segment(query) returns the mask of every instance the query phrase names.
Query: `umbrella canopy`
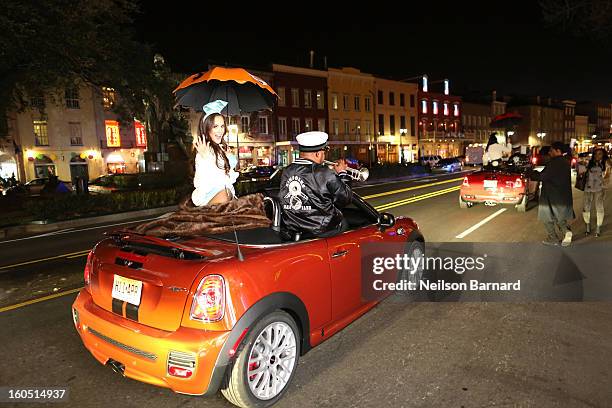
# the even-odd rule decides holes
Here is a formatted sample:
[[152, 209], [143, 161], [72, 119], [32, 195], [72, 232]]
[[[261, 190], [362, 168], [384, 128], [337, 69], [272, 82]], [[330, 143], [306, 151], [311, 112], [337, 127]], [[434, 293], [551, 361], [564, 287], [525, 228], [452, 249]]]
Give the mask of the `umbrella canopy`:
[[509, 128], [517, 125], [522, 121], [522, 117], [519, 113], [515, 112], [503, 113], [505, 114], [498, 115], [491, 120], [490, 126], [494, 128]]
[[241, 68], [232, 68], [216, 67], [208, 71], [191, 75], [180, 84], [174, 91], [178, 105], [192, 108], [198, 111], [202, 111], [202, 107], [209, 102], [220, 99], [229, 102], [224, 111], [228, 115], [237, 115], [241, 113], [253, 112], [273, 108], [277, 95], [273, 89], [263, 80]]

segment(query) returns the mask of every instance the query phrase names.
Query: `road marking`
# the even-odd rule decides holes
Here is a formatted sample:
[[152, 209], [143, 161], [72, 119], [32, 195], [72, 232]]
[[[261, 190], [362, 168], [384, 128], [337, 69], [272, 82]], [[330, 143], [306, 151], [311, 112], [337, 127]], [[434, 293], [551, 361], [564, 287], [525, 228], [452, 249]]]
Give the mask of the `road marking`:
[[44, 301], [49, 300], [67, 295], [80, 291], [84, 287], [79, 287], [81, 288], [74, 289], [59, 293], [54, 294], [39, 298], [34, 299], [24, 302], [4, 307], [0, 308], [0, 313], [6, 312], [12, 310], [33, 304], [39, 303]]
[[405, 199], [400, 200], [374, 207], [378, 211], [385, 210], [409, 204], [442, 195], [452, 192], [460, 190], [461, 186], [456, 186], [441, 190], [439, 190], [434, 192], [428, 193]]
[[65, 254], [39, 259], [19, 263], [10, 265], [0, 266], [0, 271], [3, 270], [12, 268], [20, 266], [38, 263], [50, 260], [66, 258], [74, 258], [84, 256], [88, 254], [90, 250], [81, 251]]
[[120, 223], [97, 226], [79, 229], [69, 229], [36, 235], [22, 238], [2, 241], [0, 241], [0, 244], [14, 242], [31, 239], [37, 238], [46, 237], [50, 235], [57, 235], [77, 232], [103, 228], [122, 225], [141, 222], [158, 219], [160, 217], [155, 217], [139, 220]]
[[456, 238], [461, 239], [463, 238], [483, 225], [487, 223], [508, 209], [504, 208], [503, 208], [494, 213], [473, 226], [463, 232], [455, 237]]
[[463, 177], [459, 178], [451, 179], [422, 185], [414, 186], [401, 189], [388, 191], [386, 192], [369, 195], [361, 197], [365, 200], [385, 196], [399, 193], [418, 189], [422, 189], [427, 187], [445, 184], [458, 181], [463, 180]]

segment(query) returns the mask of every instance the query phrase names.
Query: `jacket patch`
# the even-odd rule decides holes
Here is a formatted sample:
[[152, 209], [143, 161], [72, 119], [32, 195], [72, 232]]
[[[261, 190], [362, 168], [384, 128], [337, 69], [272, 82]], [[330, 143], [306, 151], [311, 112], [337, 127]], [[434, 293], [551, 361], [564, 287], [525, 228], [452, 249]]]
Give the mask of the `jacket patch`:
[[[300, 210], [311, 210], [311, 205], [303, 205], [309, 202], [309, 197], [302, 192], [305, 184], [302, 179], [298, 176], [291, 176], [287, 181], [285, 185], [288, 189], [288, 193], [283, 197], [285, 204], [283, 204], [283, 209]], [[289, 202], [287, 205], [286, 203], [288, 198]]]

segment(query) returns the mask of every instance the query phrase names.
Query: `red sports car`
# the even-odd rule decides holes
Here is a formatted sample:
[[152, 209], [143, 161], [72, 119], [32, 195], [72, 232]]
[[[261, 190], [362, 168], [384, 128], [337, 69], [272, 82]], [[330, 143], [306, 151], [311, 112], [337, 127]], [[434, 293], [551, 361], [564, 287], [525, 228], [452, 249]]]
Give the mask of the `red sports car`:
[[519, 212], [526, 212], [530, 200], [537, 200], [539, 189], [539, 182], [533, 181], [527, 177], [528, 157], [513, 156], [508, 164], [501, 164], [496, 168], [487, 168], [470, 174], [464, 177], [459, 196], [459, 204], [461, 208], [468, 208], [477, 203], [483, 203], [489, 206], [494, 206], [500, 204], [507, 204], [514, 205]]
[[130, 378], [168, 388], [180, 393], [196, 395], [213, 395], [220, 390], [230, 402], [243, 407], [270, 406], [282, 397], [295, 373], [299, 357], [352, 322], [378, 303], [362, 299], [361, 248], [363, 244], [391, 242], [404, 244], [407, 252], [422, 245], [423, 237], [413, 220], [380, 213], [355, 194], [352, 204], [342, 211], [350, 226], [350, 231], [331, 237], [284, 243], [279, 237], [280, 213], [278, 201], [272, 197], [264, 198], [266, 211], [273, 222], [271, 228], [238, 231], [236, 240], [234, 233], [185, 239], [163, 239], [126, 232], [117, 232], [97, 244], [88, 256], [84, 275], [85, 285], [74, 302], [72, 312], [75, 326], [85, 346], [99, 362]]

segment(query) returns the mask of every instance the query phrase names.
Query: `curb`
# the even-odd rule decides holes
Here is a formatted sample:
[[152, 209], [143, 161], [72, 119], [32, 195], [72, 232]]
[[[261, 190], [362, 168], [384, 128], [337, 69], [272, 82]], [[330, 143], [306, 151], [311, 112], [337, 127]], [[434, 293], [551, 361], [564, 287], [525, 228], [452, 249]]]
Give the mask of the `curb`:
[[179, 205], [151, 209], [127, 212], [94, 217], [76, 219], [50, 223], [46, 224], [27, 224], [4, 228], [0, 230], [0, 238], [10, 238], [23, 235], [30, 233], [42, 233], [55, 231], [66, 228], [71, 228], [109, 222], [113, 222], [127, 220], [133, 218], [144, 217], [154, 215], [158, 215], [177, 210]]

